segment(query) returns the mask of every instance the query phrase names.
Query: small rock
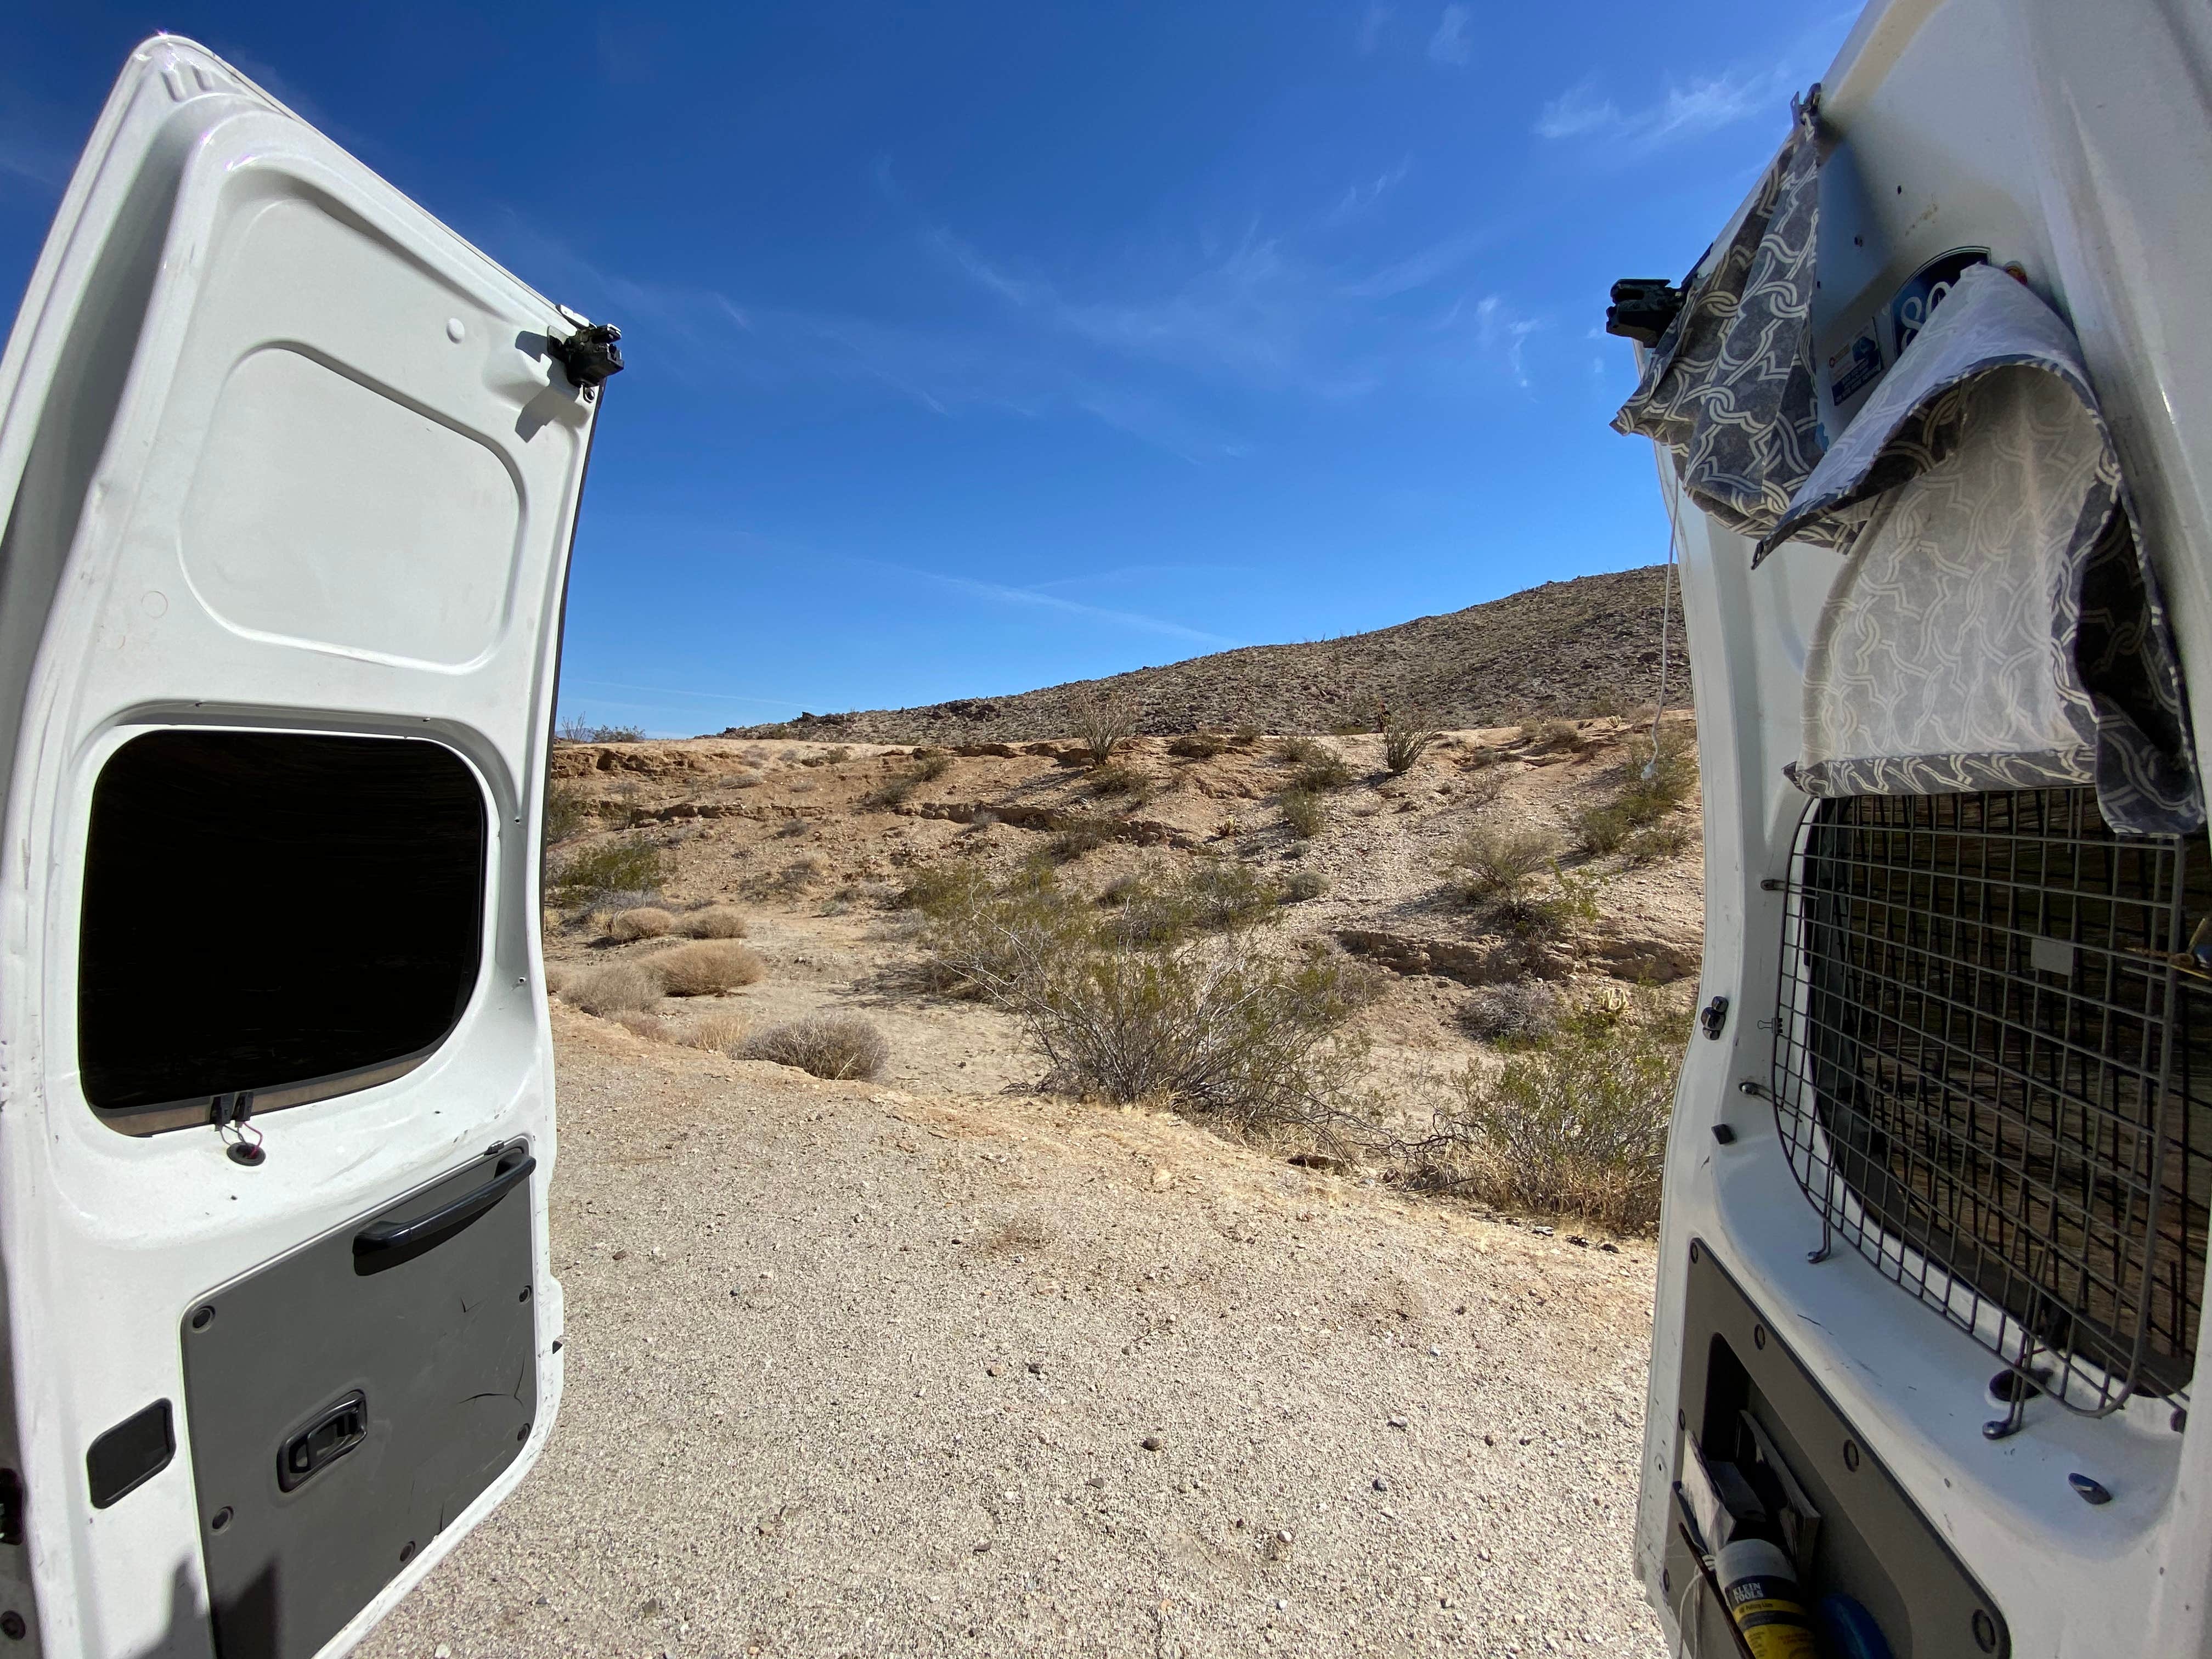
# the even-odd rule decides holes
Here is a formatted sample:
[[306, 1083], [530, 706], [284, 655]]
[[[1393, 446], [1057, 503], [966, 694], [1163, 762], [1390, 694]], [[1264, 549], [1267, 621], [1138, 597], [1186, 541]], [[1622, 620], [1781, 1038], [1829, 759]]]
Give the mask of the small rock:
[[1589, 1248], [1589, 1240], [1581, 1236], [1569, 1236], [1567, 1242], [1573, 1245], [1583, 1248]]
[[451, 1659], [451, 1649], [448, 1644], [439, 1643], [434, 1650], [433, 1659]]
[[1598, 1247], [1603, 1253], [1616, 1254], [1620, 1253], [1619, 1246], [1609, 1241], [1601, 1243]]
[[1143, 1449], [1151, 1452], [1157, 1452], [1162, 1449], [1162, 1441], [1158, 1436], [1146, 1436], [1141, 1439], [1140, 1445]]
[[987, 1376], [996, 1377], [1002, 1376], [1004, 1372], [1004, 1366], [995, 1362], [986, 1364], [984, 1368]]
[[1388, 1427], [1395, 1430], [1405, 1430], [1408, 1428], [1408, 1420], [1403, 1417], [1393, 1415], [1388, 1419]]
[[1103, 1489], [1106, 1484], [1103, 1477], [1095, 1475], [1086, 1479], [1085, 1485], [1089, 1487], [1095, 1489]]
[[1372, 1490], [1377, 1492], [1386, 1492], [1389, 1490], [1389, 1484], [1386, 1479], [1379, 1476], [1374, 1478], [1370, 1483]]
[[1486, 1431], [1483, 1436], [1483, 1441], [1486, 1445], [1494, 1446], [1496, 1443], [1494, 1434]]
[[1284, 1598], [1277, 1598], [1274, 1602], [1275, 1610], [1281, 1611], [1287, 1610], [1287, 1601]]
[[1535, 1236], [1543, 1237], [1550, 1237], [1554, 1236], [1555, 1229], [1547, 1225], [1540, 1225], [1532, 1227], [1531, 1231]]
[[611, 1253], [611, 1261], [618, 1261], [625, 1260], [628, 1253], [625, 1249], [617, 1249]]
[[1428, 1358], [1441, 1358], [1441, 1351], [1439, 1346], [1431, 1346], [1426, 1351]]
[[1044, 1373], [1044, 1363], [1040, 1360], [1030, 1360], [1026, 1363], [1026, 1369], [1031, 1376], [1042, 1376]]
[[984, 1540], [977, 1542], [973, 1546], [972, 1553], [980, 1554], [988, 1552], [992, 1547], [989, 1540]]

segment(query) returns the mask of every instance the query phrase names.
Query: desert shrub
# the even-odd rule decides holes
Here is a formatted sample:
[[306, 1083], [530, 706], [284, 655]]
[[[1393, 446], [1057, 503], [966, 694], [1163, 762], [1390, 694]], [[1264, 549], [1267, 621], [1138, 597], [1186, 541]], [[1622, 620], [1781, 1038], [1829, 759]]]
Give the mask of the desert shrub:
[[1550, 837], [1534, 832], [1510, 830], [1477, 824], [1465, 830], [1446, 854], [1446, 866], [1453, 872], [1462, 895], [1472, 901], [1511, 898], [1524, 891], [1532, 879], [1554, 860], [1558, 848]]
[[836, 1080], [866, 1079], [879, 1076], [889, 1059], [889, 1044], [877, 1028], [867, 1020], [854, 1015], [833, 1014], [817, 1016], [772, 1027], [745, 1041], [738, 1051], [740, 1057], [796, 1067], [817, 1077]]
[[1662, 729], [1657, 743], [1633, 745], [1616, 800], [1634, 827], [1642, 828], [1686, 803], [1697, 787], [1698, 774], [1692, 738], [1679, 727]]
[[665, 936], [675, 930], [676, 918], [666, 910], [653, 907], [635, 907], [616, 912], [606, 923], [605, 932], [608, 938], [618, 943]]
[[721, 781], [725, 787], [742, 789], [757, 787], [764, 781], [762, 774], [754, 770], [739, 770], [726, 776]]
[[851, 758], [851, 750], [847, 745], [836, 745], [821, 752], [800, 757], [798, 763], [808, 769], [841, 763]]
[[1142, 769], [1121, 763], [1115, 763], [1095, 769], [1090, 775], [1089, 785], [1093, 793], [1101, 796], [1143, 796], [1150, 794], [1153, 781]]
[[555, 896], [566, 903], [587, 903], [624, 893], [648, 894], [658, 890], [664, 875], [661, 850], [645, 841], [612, 841], [575, 853], [554, 872], [549, 885]]
[[765, 963], [753, 951], [732, 939], [713, 939], [684, 944], [659, 952], [648, 958], [651, 969], [659, 976], [666, 994], [677, 996], [713, 995], [760, 981], [766, 975]]
[[622, 743], [642, 741], [645, 734], [642, 728], [635, 726], [592, 724], [579, 714], [556, 724], [555, 733], [556, 741], [572, 743]]
[[1383, 757], [1387, 769], [1395, 775], [1408, 772], [1439, 735], [1433, 722], [1417, 710], [1393, 710], [1386, 721], [1383, 731]]
[[1126, 692], [1109, 690], [1096, 684], [1076, 690], [1069, 700], [1076, 732], [1092, 766], [1103, 767], [1109, 762], [1116, 746], [1134, 733], [1139, 716], [1136, 703]]
[[1293, 776], [1293, 787], [1316, 793], [1340, 788], [1352, 781], [1354, 775], [1351, 767], [1341, 756], [1333, 750], [1322, 750], [1314, 757], [1301, 764]]
[[1180, 758], [1204, 760], [1218, 757], [1231, 746], [1228, 738], [1214, 733], [1199, 733], [1177, 736], [1167, 744], [1169, 755]]
[[1459, 1010], [1458, 1022], [1471, 1035], [1486, 1042], [1523, 1044], [1542, 1040], [1553, 1031], [1560, 1016], [1563, 1002], [1556, 988], [1540, 981], [1526, 978], [1478, 989]]
[[810, 833], [811, 826], [805, 819], [795, 817], [783, 819], [775, 832], [774, 838], [785, 839], [793, 839], [804, 837]]
[[1655, 861], [1680, 856], [1698, 840], [1698, 830], [1693, 824], [1676, 820], [1645, 825], [1629, 836], [1622, 849], [1624, 855], [1633, 862]]
[[652, 1041], [667, 1041], [670, 1035], [668, 1029], [656, 1015], [641, 1010], [623, 1010], [612, 1015], [613, 1021], [636, 1035]]
[[1600, 912], [1598, 898], [1605, 883], [1603, 878], [1592, 872], [1566, 870], [1553, 863], [1550, 884], [1535, 889], [1525, 885], [1510, 894], [1498, 896], [1490, 903], [1490, 916], [1507, 931], [1530, 943], [1558, 939], [1597, 921]]
[[1425, 1184], [1468, 1194], [1490, 1202], [1572, 1214], [1625, 1230], [1650, 1230], [1656, 1222], [1667, 1135], [1688, 1020], [1655, 993], [1641, 990], [1614, 1007], [1589, 1007], [1562, 1018], [1551, 1031], [1493, 1067], [1474, 1063], [1455, 1080], [1452, 1100], [1438, 1112], [1433, 1136], [1417, 1148]]
[[673, 1040], [683, 1046], [733, 1054], [750, 1030], [750, 1021], [745, 1014], [735, 1009], [708, 1008], [695, 1015], [672, 1032]]
[[1295, 785], [1280, 792], [1276, 799], [1285, 827], [1292, 836], [1299, 839], [1310, 839], [1320, 833], [1325, 823], [1326, 813], [1321, 797], [1313, 791]]
[[917, 750], [915, 753], [916, 763], [913, 773], [920, 781], [933, 781], [945, 775], [951, 769], [952, 758], [948, 752], [941, 750]]
[[555, 780], [549, 782], [544, 798], [544, 833], [547, 844], [556, 843], [582, 832], [595, 819], [588, 793], [571, 780]]
[[1074, 821], [1054, 834], [1048, 843], [1050, 857], [1062, 862], [1070, 861], [1116, 839], [1116, 828], [1110, 819], [1087, 817]]
[[573, 971], [560, 963], [546, 963], [544, 968], [544, 984], [549, 994], [559, 996], [573, 978]]
[[1278, 762], [1295, 767], [1322, 758], [1333, 752], [1315, 739], [1304, 736], [1292, 736], [1283, 738], [1277, 745], [1275, 755]]
[[1472, 744], [1462, 765], [1470, 769], [1485, 769], [1497, 766], [1508, 757], [1503, 749], [1482, 744]]
[[1283, 898], [1285, 902], [1301, 902], [1311, 901], [1324, 896], [1328, 891], [1329, 884], [1326, 878], [1317, 870], [1301, 868], [1291, 872], [1283, 886]]
[[586, 970], [571, 980], [562, 989], [562, 999], [586, 1012], [606, 1018], [622, 1012], [649, 1007], [663, 995], [662, 980], [655, 969], [638, 962], [617, 962]]
[[1593, 856], [1607, 855], [1620, 850], [1628, 840], [1634, 828], [1628, 814], [1617, 802], [1604, 802], [1582, 808], [1572, 816], [1577, 845], [1583, 851]]
[[1101, 897], [1118, 912], [1101, 924], [1103, 936], [1116, 944], [1150, 948], [1173, 945], [1195, 934], [1254, 925], [1273, 915], [1282, 902], [1281, 890], [1248, 864], [1231, 859], [1201, 860], [1179, 873], [1151, 872], [1116, 880]]
[[1577, 753], [1589, 745], [1589, 738], [1571, 720], [1553, 718], [1522, 724], [1518, 730], [1521, 740], [1530, 746], [1543, 750], [1565, 749]]
[[925, 867], [915, 872], [904, 888], [892, 900], [893, 908], [918, 910], [926, 915], [945, 915], [977, 902], [988, 892], [988, 882], [982, 871], [968, 863]]
[[1241, 748], [1249, 748], [1256, 744], [1265, 733], [1257, 723], [1247, 720], [1239, 724], [1233, 734], [1233, 739], [1236, 745]]
[[741, 890], [749, 896], [764, 898], [792, 898], [802, 893], [823, 875], [823, 867], [820, 860], [810, 855], [796, 859], [777, 872], [759, 873], [744, 880]]
[[742, 939], [747, 936], [748, 924], [743, 914], [731, 906], [710, 905], [689, 913], [679, 919], [678, 930], [693, 939]]

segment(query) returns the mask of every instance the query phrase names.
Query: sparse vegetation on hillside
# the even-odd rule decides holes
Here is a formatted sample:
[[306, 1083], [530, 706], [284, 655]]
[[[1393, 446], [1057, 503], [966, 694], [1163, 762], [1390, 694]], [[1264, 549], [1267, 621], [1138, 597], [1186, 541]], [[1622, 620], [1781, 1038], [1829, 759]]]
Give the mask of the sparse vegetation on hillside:
[[1394, 775], [1401, 775], [1409, 771], [1441, 734], [1417, 709], [1401, 708], [1393, 710], [1383, 729], [1383, 748], [1384, 767]]
[[1075, 730], [1093, 767], [1104, 767], [1110, 760], [1116, 746], [1136, 732], [1140, 714], [1136, 702], [1126, 690], [1095, 684], [1073, 693], [1069, 700]]
[[660, 849], [646, 842], [611, 840], [574, 854], [555, 871], [548, 884], [552, 896], [559, 902], [573, 904], [604, 903], [621, 895], [650, 896], [659, 891], [665, 875]]
[[555, 730], [555, 741], [565, 743], [628, 743], [643, 741], [646, 734], [641, 727], [632, 725], [593, 723], [580, 714], [557, 722]]

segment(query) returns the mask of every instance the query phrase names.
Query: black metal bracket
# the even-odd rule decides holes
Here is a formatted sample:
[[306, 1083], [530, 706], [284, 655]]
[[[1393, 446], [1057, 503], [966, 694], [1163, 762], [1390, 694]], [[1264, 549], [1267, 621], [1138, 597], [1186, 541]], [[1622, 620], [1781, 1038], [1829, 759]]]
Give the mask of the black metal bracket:
[[1699, 1027], [1707, 1039], [1717, 1041], [1723, 1036], [1730, 1005], [1729, 997], [1716, 994], [1698, 1016]]
[[579, 324], [565, 338], [548, 333], [547, 346], [549, 354], [562, 363], [572, 384], [579, 388], [589, 402], [606, 380], [626, 367], [617, 343], [621, 337], [620, 328], [610, 324]]
[[1685, 300], [1685, 289], [1663, 279], [1626, 277], [1613, 283], [1605, 325], [1607, 333], [1632, 340], [1647, 348], [1654, 347], [1674, 320]]

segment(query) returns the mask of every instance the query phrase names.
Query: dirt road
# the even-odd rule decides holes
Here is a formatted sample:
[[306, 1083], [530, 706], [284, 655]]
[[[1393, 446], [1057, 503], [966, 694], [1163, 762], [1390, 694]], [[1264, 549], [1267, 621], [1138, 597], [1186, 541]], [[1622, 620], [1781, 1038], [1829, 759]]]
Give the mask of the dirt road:
[[557, 1008], [564, 1139], [553, 1194], [553, 1253], [567, 1294], [567, 1398], [551, 1448], [521, 1492], [434, 1573], [363, 1650], [372, 1656], [657, 1655], [1550, 1653], [1656, 1654], [1659, 1638], [1626, 1571], [1651, 1281], [1645, 1247], [1582, 1248], [1280, 1164], [1170, 1119], [1026, 1097], [922, 1097], [669, 1048]]

